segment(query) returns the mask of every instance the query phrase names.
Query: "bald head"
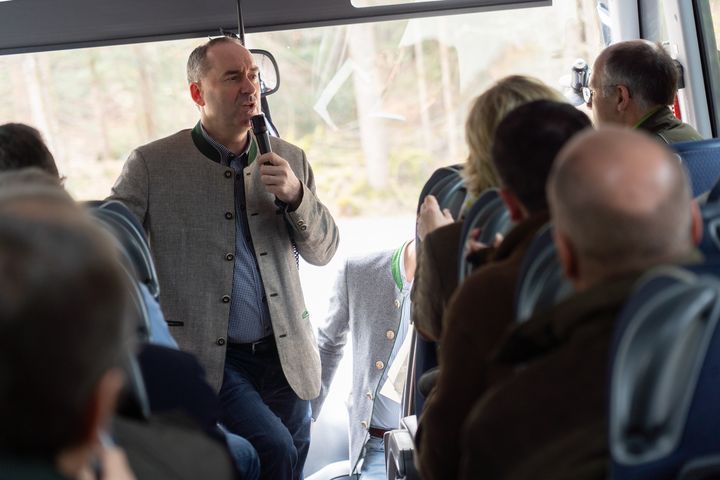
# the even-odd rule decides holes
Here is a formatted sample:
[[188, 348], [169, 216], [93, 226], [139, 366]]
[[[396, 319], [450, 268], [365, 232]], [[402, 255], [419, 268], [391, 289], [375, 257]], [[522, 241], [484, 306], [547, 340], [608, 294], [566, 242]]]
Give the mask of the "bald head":
[[567, 145], [559, 154], [549, 180], [548, 188], [551, 211], [557, 234], [568, 242], [578, 264], [577, 280], [587, 283], [618, 274], [640, 271], [655, 264], [687, 255], [693, 246], [692, 227], [692, 202], [688, 182], [683, 169], [676, 157], [666, 148], [646, 135], [628, 130], [608, 127], [600, 130], [583, 133]]

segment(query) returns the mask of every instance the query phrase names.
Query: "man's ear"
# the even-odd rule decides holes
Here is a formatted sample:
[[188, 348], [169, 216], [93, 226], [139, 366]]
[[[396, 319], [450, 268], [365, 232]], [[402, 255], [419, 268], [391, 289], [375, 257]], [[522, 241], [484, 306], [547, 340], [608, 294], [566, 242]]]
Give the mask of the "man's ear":
[[200, 83], [196, 82], [191, 82], [189, 86], [191, 98], [197, 106], [204, 106], [205, 104]]
[[124, 374], [117, 368], [106, 371], [102, 376], [96, 385], [86, 411], [86, 429], [84, 437], [87, 443], [96, 444], [100, 443], [99, 432], [105, 429], [111, 420], [116, 408], [118, 396], [124, 384]]
[[616, 108], [618, 112], [624, 112], [629, 108], [631, 100], [631, 95], [629, 89], [624, 85], [616, 85], [615, 88], [614, 93], [616, 96]]
[[508, 209], [512, 221], [517, 222], [522, 220], [527, 217], [525, 209], [515, 194], [511, 191], [504, 187], [500, 189], [499, 194]]
[[556, 226], [553, 230], [553, 238], [560, 263], [563, 269], [564, 275], [574, 284], [578, 281], [580, 276], [579, 271], [578, 257], [572, 244], [567, 236], [561, 231]]
[[696, 200], [691, 201], [691, 237], [693, 242], [695, 246], [699, 245], [702, 239], [703, 231], [703, 222], [702, 217], [699, 206]]

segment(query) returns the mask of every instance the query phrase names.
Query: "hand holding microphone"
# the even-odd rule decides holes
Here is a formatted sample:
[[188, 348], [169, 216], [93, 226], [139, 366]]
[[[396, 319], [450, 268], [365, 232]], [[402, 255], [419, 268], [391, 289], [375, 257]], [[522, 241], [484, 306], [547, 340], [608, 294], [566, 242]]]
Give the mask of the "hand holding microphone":
[[261, 180], [268, 192], [276, 196], [275, 202], [281, 213], [288, 207], [293, 210], [298, 207], [302, 199], [302, 185], [290, 167], [289, 163], [271, 150], [270, 142], [264, 115], [260, 114], [251, 118], [253, 133], [256, 139], [261, 156], [259, 156]]

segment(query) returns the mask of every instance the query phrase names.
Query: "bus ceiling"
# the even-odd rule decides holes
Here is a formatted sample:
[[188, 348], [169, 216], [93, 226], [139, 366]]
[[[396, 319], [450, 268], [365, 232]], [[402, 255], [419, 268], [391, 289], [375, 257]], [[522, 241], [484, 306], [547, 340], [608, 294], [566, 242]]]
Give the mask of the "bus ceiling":
[[[0, 0], [0, 55], [188, 38], [217, 35], [220, 28], [229, 31], [237, 31], [238, 14], [236, 0]], [[398, 0], [398, 4], [387, 4], [389, 0], [364, 0], [363, 4], [377, 6], [357, 7], [349, 0], [242, 0], [242, 15], [246, 33], [401, 19], [552, 5], [552, 0], [439, 0], [407, 3], [409, 0]]]

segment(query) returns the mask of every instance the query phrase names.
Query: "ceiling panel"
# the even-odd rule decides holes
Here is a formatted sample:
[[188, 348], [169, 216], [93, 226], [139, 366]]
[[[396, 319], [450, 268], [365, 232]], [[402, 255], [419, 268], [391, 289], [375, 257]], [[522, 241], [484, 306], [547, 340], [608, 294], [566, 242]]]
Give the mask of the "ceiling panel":
[[[12, 0], [0, 2], [0, 54], [6, 54], [182, 38], [197, 37], [217, 34], [218, 28], [237, 29], [237, 7], [234, 0]], [[552, 0], [447, 0], [365, 8], [356, 8], [347, 0], [243, 0], [242, 6], [246, 32], [253, 32], [405, 18], [512, 8], [550, 5]]]

